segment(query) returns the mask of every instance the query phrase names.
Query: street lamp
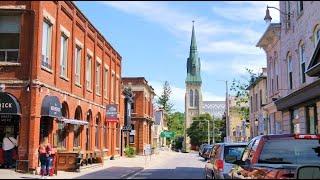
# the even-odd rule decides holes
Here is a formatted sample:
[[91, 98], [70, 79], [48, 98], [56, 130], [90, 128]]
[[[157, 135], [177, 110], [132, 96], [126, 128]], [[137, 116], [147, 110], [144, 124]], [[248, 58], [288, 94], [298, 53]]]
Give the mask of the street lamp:
[[272, 17], [270, 15], [269, 8], [276, 9], [277, 10], [282, 14], [288, 16], [287, 20], [288, 19], [289, 20], [291, 15], [293, 15], [293, 14], [289, 12], [287, 13], [283, 12], [279, 9], [275, 7], [272, 7], [267, 5], [266, 14], [264, 18], [264, 21], [265, 19], [266, 23], [270, 23], [272, 19]]

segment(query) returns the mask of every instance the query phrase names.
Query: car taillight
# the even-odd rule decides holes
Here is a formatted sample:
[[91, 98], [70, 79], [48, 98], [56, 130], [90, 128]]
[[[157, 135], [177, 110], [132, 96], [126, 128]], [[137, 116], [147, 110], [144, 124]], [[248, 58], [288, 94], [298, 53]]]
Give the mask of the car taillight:
[[223, 171], [223, 160], [217, 159], [219, 160], [215, 160], [215, 164], [216, 168], [220, 171]]
[[295, 139], [320, 139], [320, 135], [315, 135], [301, 134], [295, 134], [294, 138], [295, 136]]

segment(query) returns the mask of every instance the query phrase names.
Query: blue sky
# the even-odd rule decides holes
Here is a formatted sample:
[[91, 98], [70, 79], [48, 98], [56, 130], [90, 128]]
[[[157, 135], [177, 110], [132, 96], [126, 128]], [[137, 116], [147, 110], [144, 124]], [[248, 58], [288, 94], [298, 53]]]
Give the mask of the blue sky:
[[[184, 112], [184, 100], [187, 56], [188, 58], [192, 26], [192, 20], [195, 20], [195, 29], [201, 66], [203, 100], [225, 100], [225, 84], [219, 80], [227, 80], [231, 83], [234, 78], [243, 80], [246, 75], [245, 67], [250, 68], [258, 72], [261, 67], [266, 66], [265, 54], [263, 50], [255, 46], [267, 27], [263, 19], [267, 5], [278, 7], [279, 2], [269, 1], [261, 2], [257, 1], [201, 2], [138, 2], [86, 1], [75, 1], [76, 4], [93, 24], [122, 56], [122, 76], [144, 76], [159, 96], [164, 81], [168, 80], [172, 90], [172, 101], [176, 110]], [[274, 22], [279, 22], [279, 13], [273, 9], [269, 9]]]

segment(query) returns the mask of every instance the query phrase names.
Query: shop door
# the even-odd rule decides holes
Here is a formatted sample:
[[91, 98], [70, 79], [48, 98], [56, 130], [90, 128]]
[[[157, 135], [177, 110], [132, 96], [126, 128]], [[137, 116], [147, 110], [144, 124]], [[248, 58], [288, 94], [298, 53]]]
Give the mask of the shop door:
[[316, 105], [311, 105], [313, 106], [308, 106], [306, 109], [307, 112], [305, 113], [307, 114], [306, 121], [306, 127], [307, 131], [306, 133], [314, 134], [318, 134], [319, 132], [318, 127], [317, 129], [318, 123], [317, 113], [317, 109]]

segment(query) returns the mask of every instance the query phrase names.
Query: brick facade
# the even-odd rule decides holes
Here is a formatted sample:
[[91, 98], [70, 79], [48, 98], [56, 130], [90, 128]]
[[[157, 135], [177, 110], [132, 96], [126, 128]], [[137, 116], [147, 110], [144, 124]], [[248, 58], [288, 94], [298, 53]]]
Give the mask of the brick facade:
[[[78, 151], [89, 152], [98, 151], [105, 156], [120, 155], [120, 130], [123, 123], [123, 105], [119, 105], [124, 101], [121, 95], [121, 57], [118, 53], [72, 2], [68, 1], [1, 1], [0, 6], [1, 12], [5, 9], [17, 9], [21, 12], [20, 19], [20, 39], [19, 58], [17, 62], [13, 63], [0, 61], [0, 84], [6, 84], [5, 92], [11, 94], [17, 99], [20, 104], [22, 114], [20, 118], [19, 139], [19, 159], [29, 159], [31, 168], [33, 169], [38, 166], [38, 151], [40, 135], [41, 108], [43, 100], [46, 95], [56, 96], [67, 110], [67, 118], [72, 119], [76, 119], [75, 115], [77, 107], [80, 111], [80, 120], [89, 121], [89, 126], [81, 126], [80, 139], [80, 148], [73, 148], [74, 138], [73, 125], [69, 124], [65, 126], [66, 132], [66, 144], [65, 148], [57, 148], [61, 151]], [[43, 26], [44, 20], [52, 22], [50, 61], [50, 65], [46, 66], [42, 66], [42, 50]], [[68, 34], [66, 62], [67, 70], [66, 76], [62, 77], [60, 65], [61, 53], [61, 49], [60, 45], [62, 33]], [[108, 104], [118, 104], [118, 122], [107, 122], [105, 116], [105, 106]], [[76, 83], [75, 70], [75, 50], [76, 46], [81, 46], [80, 84]], [[87, 55], [92, 56], [91, 74], [91, 87], [86, 88], [86, 63]], [[50, 143], [54, 144], [54, 137], [57, 132], [58, 126], [57, 120], [51, 117], [52, 128], [49, 133], [49, 139]], [[96, 86], [97, 82], [96, 68], [98, 63], [100, 63], [100, 75], [99, 81], [100, 86]], [[89, 149], [86, 151], [86, 134], [89, 129]], [[98, 136], [96, 138], [95, 125], [98, 118]], [[98, 147], [95, 146], [95, 139], [98, 138]], [[108, 71], [107, 80], [105, 74], [105, 68]], [[113, 82], [110, 81], [113, 75]], [[104, 135], [104, 125], [106, 130]]]
[[143, 151], [146, 144], [152, 144], [152, 135], [151, 128], [154, 122], [153, 113], [153, 99], [155, 94], [153, 89], [143, 77], [123, 77], [122, 80], [125, 87], [131, 88], [134, 95], [134, 100], [132, 112], [132, 122], [135, 132], [134, 138], [134, 142], [131, 142], [130, 145], [136, 148], [136, 152], [139, 154], [143, 154]]

